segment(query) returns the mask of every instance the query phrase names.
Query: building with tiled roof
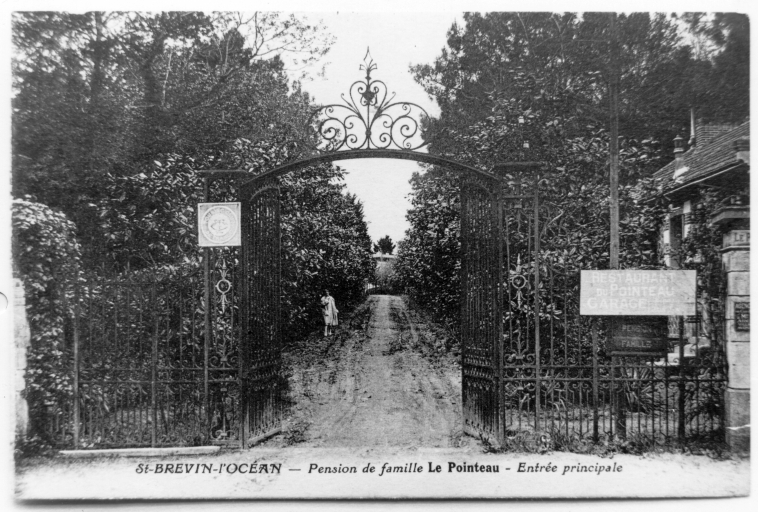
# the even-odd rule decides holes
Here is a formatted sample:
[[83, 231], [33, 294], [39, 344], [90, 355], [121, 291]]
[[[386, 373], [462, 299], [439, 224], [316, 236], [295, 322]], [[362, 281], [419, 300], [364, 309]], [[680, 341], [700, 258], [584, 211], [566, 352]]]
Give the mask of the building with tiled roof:
[[669, 210], [662, 237], [666, 264], [677, 269], [678, 264], [674, 256], [683, 238], [687, 236], [694, 209], [700, 201], [703, 190], [710, 188], [729, 191], [728, 197], [729, 203], [724, 205], [725, 211], [732, 223], [749, 221], [750, 152], [749, 143], [749, 121], [738, 125], [697, 123], [689, 142], [690, 148], [684, 152], [683, 141], [679, 136], [676, 140], [675, 159], [654, 174], [659, 190], [669, 202]]
[[[698, 299], [698, 322], [687, 323], [683, 336], [687, 343], [677, 352], [687, 358], [697, 358], [701, 351], [724, 350], [727, 363], [727, 386], [724, 392], [724, 413], [726, 441], [734, 450], [747, 451], [750, 445], [750, 264], [750, 123], [746, 122], [738, 125], [698, 123], [689, 142], [690, 148], [684, 152], [684, 141], [680, 136], [675, 139], [675, 159], [654, 174], [660, 192], [669, 204], [661, 235], [662, 247], [666, 265], [671, 268], [680, 268], [678, 248], [690, 233], [695, 221], [703, 223], [721, 235], [721, 244], [715, 248], [720, 250], [724, 288], [716, 297], [700, 292]], [[669, 338], [679, 338], [678, 317], [669, 320]], [[706, 205], [705, 196], [708, 191], [718, 192], [717, 203]]]
[[749, 129], [750, 125], [749, 121], [739, 125], [719, 124], [696, 124], [694, 137], [690, 139], [690, 150], [678, 152], [675, 159], [654, 174], [659, 183], [660, 189], [668, 196], [680, 196], [682, 192], [695, 185], [713, 183], [725, 180], [731, 181], [737, 178], [745, 185], [749, 185]]

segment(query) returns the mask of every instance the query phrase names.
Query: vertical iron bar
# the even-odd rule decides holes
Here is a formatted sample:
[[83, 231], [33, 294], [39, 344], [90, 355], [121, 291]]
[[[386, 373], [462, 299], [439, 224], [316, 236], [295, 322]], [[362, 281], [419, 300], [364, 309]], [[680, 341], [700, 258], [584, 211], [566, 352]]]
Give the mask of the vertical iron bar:
[[626, 439], [627, 435], [626, 416], [626, 394], [624, 389], [626, 380], [623, 370], [623, 357], [618, 357], [615, 370], [618, 374], [618, 382], [617, 399], [616, 403], [617, 409], [616, 419], [617, 427], [617, 434], [620, 439]]
[[[549, 365], [549, 378], [552, 385], [556, 384], [554, 349], [554, 325], [553, 316], [551, 313], [550, 318], [550, 330], [549, 334], [550, 348], [548, 363]], [[555, 269], [552, 263], [552, 259], [546, 262], [550, 266], [547, 268], [549, 279], [549, 303], [551, 307], [555, 307], [554, 285], [554, 273]], [[555, 430], [555, 415], [551, 408], [550, 413], [550, 423], [551, 429]], [[555, 403], [555, 387], [551, 386], [550, 397], [550, 404]], [[568, 392], [569, 385], [568, 381], [565, 382], [566, 389]], [[566, 421], [568, 423], [568, 411], [567, 410]], [[580, 370], [580, 376], [584, 371]], [[558, 420], [560, 423], [560, 412]], [[559, 371], [559, 376], [562, 374]], [[547, 405], [547, 396], [546, 403]]]
[[493, 241], [496, 245], [495, 249], [496, 281], [495, 297], [496, 301], [495, 314], [495, 321], [496, 351], [497, 363], [495, 367], [497, 372], [497, 400], [496, 423], [497, 430], [496, 437], [502, 447], [505, 435], [504, 431], [505, 427], [503, 365], [503, 306], [503, 252], [502, 247], [503, 215], [502, 182], [497, 178], [495, 196], [497, 203], [494, 213], [496, 217], [495, 222], [495, 232]]
[[469, 230], [468, 193], [465, 180], [462, 176], [460, 179], [461, 203], [461, 284], [462, 289], [461, 300], [461, 315], [462, 319], [461, 334], [461, 375], [463, 416], [464, 430], [466, 429], [467, 414], [466, 407], [467, 403], [466, 390], [467, 379], [466, 378], [466, 361], [469, 336], [469, 321], [468, 317], [469, 307], [469, 281], [468, 277], [469, 255], [469, 245], [468, 236]]
[[541, 391], [540, 370], [541, 353], [540, 346], [540, 320], [539, 316], [540, 310], [540, 256], [539, 210], [539, 171], [535, 171], [534, 210], [534, 262], [535, 272], [534, 281], [535, 285], [534, 298], [535, 329], [534, 333], [535, 339], [535, 378], [536, 390], [535, 394], [536, 404], [535, 411], [536, 415], [535, 422], [535, 428], [539, 431], [539, 421], [541, 413], [540, 395]]
[[656, 386], [655, 375], [656, 368], [655, 363], [655, 357], [651, 357], [649, 362], [650, 372], [651, 405], [651, 436], [653, 441], [655, 441], [655, 406], [656, 408], [655, 399]]
[[598, 379], [599, 379], [598, 358], [598, 348], [597, 337], [598, 335], [597, 320], [593, 318], [591, 320], [592, 355], [593, 375], [592, 389], [593, 397], [593, 442], [597, 443], [599, 440], [599, 428], [598, 424], [599, 420], [598, 402], [599, 398]]
[[615, 402], [618, 395], [616, 388], [616, 364], [617, 356], [611, 356], [611, 365], [609, 374], [610, 386], [609, 393], [610, 397], [610, 419], [609, 426], [611, 439], [615, 439], [615, 427], [618, 419], [615, 416], [614, 411], [616, 411], [616, 406]]
[[156, 290], [155, 275], [152, 275], [153, 280], [151, 292], [151, 300], [153, 307], [153, 314], [155, 315], [152, 345], [151, 364], [151, 414], [152, 418], [151, 435], [151, 446], [155, 448], [157, 440], [157, 376], [158, 335], [159, 323], [159, 314], [157, 310], [156, 297]]
[[[275, 256], [276, 266], [276, 284], [275, 288], [276, 298], [276, 333], [277, 339], [276, 343], [277, 359], [277, 372], [281, 371], [282, 329], [281, 287], [282, 277], [281, 250], [282, 246], [281, 223], [281, 191], [277, 183], [275, 216], [276, 238], [277, 242]], [[283, 412], [282, 405], [282, 390], [280, 384], [281, 375], [278, 372], [276, 381], [277, 421], [281, 426]]]
[[[90, 368], [93, 366], [93, 357], [92, 350], [95, 342], [92, 335], [93, 331], [92, 323], [94, 315], [93, 312], [93, 297], [92, 284], [88, 282], [87, 289], [87, 314], [88, 318], [87, 337], [88, 341], [87, 346], [88, 357], [84, 360], [89, 362]], [[94, 415], [91, 409], [88, 412], [85, 408], [85, 414], [89, 419], [89, 443], [91, 443], [94, 436]], [[90, 390], [92, 385], [90, 383]]]
[[248, 355], [249, 345], [250, 318], [249, 301], [249, 286], [250, 272], [248, 259], [250, 251], [249, 216], [249, 202], [244, 190], [240, 192], [242, 196], [241, 213], [241, 220], [242, 244], [240, 248], [240, 256], [242, 279], [240, 312], [241, 316], [240, 339], [238, 349], [240, 357], [238, 376], [240, 395], [240, 412], [239, 417], [240, 447], [246, 449], [248, 408], [248, 384], [245, 373], [250, 364]]
[[[637, 385], [637, 396], [640, 397], [642, 396], [642, 358], [638, 357], [634, 358], [634, 363], [636, 366], [633, 374], [635, 382]], [[637, 407], [637, 435], [642, 435], [642, 411], [640, 407]], [[634, 425], [634, 417], [632, 417], [632, 425]]]
[[665, 437], [667, 444], [670, 439], [670, 432], [669, 425], [670, 421], [669, 394], [669, 388], [670, 384], [669, 379], [668, 353], [664, 357], [664, 374], [665, 394], [664, 401], [665, 405], [664, 410], [664, 417]]
[[79, 270], [77, 266], [75, 273], [74, 294], [75, 307], [74, 311], [73, 340], [73, 448], [77, 449], [79, 444], [80, 428], [79, 380], [80, 376], [79, 335], [80, 306], [79, 283]]
[[[626, 439], [627, 435], [626, 418], [626, 395], [624, 389], [626, 380], [623, 370], [623, 357], [620, 356], [616, 358], [618, 365], [614, 366], [614, 372], [617, 372], [618, 380], [618, 389], [615, 390], [616, 398], [616, 428], [619, 439]], [[617, 317], [612, 317], [610, 321], [613, 322], [620, 322], [621, 320]], [[614, 332], [613, 327], [610, 333]]]
[[680, 444], [684, 442], [685, 434], [685, 379], [684, 356], [684, 316], [679, 317], [679, 381], [678, 385], [679, 389], [678, 406], [678, 436]]
[[[205, 300], [204, 323], [203, 364], [203, 404], [205, 412], [205, 418], [206, 428], [210, 429], [212, 420], [210, 411], [209, 380], [209, 346], [212, 328], [211, 321], [211, 273], [210, 261], [211, 247], [203, 247], [204, 271], [204, 292]], [[210, 177], [204, 176], [204, 202], [209, 202], [210, 198]]]

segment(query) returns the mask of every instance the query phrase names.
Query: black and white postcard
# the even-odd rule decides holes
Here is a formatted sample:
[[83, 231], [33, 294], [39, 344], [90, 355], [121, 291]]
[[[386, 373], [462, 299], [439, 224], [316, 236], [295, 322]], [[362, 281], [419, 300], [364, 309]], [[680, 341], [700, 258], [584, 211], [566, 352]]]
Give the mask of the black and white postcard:
[[13, 469], [7, 479], [16, 505], [77, 500], [512, 499], [733, 498], [717, 506], [744, 506], [750, 493], [751, 400], [750, 309], [750, 14], [741, 3], [581, 4], [457, 3], [402, 5], [260, 3], [256, 5], [38, 5], [12, 2], [7, 13], [10, 103], [9, 163], [2, 196], [4, 332]]

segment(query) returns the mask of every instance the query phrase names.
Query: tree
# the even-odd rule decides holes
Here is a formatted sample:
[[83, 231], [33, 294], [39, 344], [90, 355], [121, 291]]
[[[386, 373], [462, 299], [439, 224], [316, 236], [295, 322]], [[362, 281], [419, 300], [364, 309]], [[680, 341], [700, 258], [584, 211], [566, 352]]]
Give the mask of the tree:
[[[464, 27], [452, 26], [447, 46], [433, 66], [414, 66], [415, 77], [440, 104], [441, 117], [428, 123], [425, 136], [433, 138], [430, 151], [489, 170], [498, 162], [534, 160], [548, 163], [539, 182], [542, 207], [542, 258], [565, 268], [606, 268], [608, 259], [607, 98], [608, 62], [608, 14], [493, 13], [464, 15]], [[622, 265], [626, 268], [648, 268], [658, 266], [657, 239], [659, 204], [641, 204], [639, 187], [650, 194], [652, 184], [645, 178], [668, 161], [661, 138], [672, 136], [688, 122], [688, 91], [694, 91], [695, 78], [710, 64], [695, 62], [691, 51], [679, 38], [671, 19], [636, 12], [619, 18], [622, 47], [622, 134], [621, 149]], [[441, 232], [434, 219], [441, 218], [453, 229], [459, 230], [459, 211], [452, 207], [459, 193], [457, 183], [428, 172], [429, 176], [413, 179], [414, 206], [407, 218], [412, 225], [399, 249], [398, 272], [410, 293], [442, 319], [457, 324], [460, 287], [437, 279], [438, 275], [457, 276], [460, 260], [453, 243], [460, 235]], [[534, 177], [515, 171], [502, 175], [507, 184], [519, 181], [532, 184]], [[670, 73], [675, 69], [684, 72], [682, 83], [671, 82]], [[673, 119], [659, 114], [677, 112]]]
[[412, 176], [411, 208], [406, 215], [411, 227], [398, 245], [398, 257], [394, 264], [395, 279], [415, 301], [430, 310], [435, 318], [457, 329], [460, 312], [460, 199], [458, 178], [445, 169], [431, 167], [424, 174], [416, 173]]
[[[288, 75], [286, 65], [303, 66], [326, 54], [332, 39], [321, 27], [295, 15], [272, 13], [174, 13], [98, 12], [79, 14], [57, 13], [14, 13], [14, 84], [13, 193], [29, 195], [63, 213], [71, 220], [82, 249], [83, 268], [86, 272], [158, 270], [199, 265], [200, 257], [196, 244], [196, 205], [201, 199], [202, 182], [198, 169], [237, 168], [256, 174], [307, 154], [295, 141], [312, 108], [310, 97]], [[289, 305], [285, 322], [296, 332], [314, 323], [313, 301], [327, 285], [344, 304], [358, 299], [374, 269], [362, 206], [355, 197], [344, 193], [343, 170], [324, 164], [283, 177], [282, 223], [285, 291]]]
[[348, 307], [361, 299], [366, 282], [373, 276], [374, 264], [371, 254], [371, 241], [363, 214], [363, 206], [354, 195], [344, 193], [344, 169], [325, 164], [290, 173], [283, 179], [282, 214], [283, 268], [283, 310], [286, 317], [283, 324], [289, 336], [304, 335], [316, 325], [322, 312], [318, 305], [324, 289], [328, 289], [342, 307]]
[[381, 254], [387, 254], [392, 255], [393, 252], [396, 246], [392, 241], [388, 234], [382, 238], [377, 241], [373, 246], [373, 252], [381, 252]]
[[[197, 167], [213, 168], [224, 154], [233, 153], [234, 142], [245, 137], [280, 145], [285, 153], [294, 147], [283, 144], [310, 108], [310, 101], [295, 82], [291, 88], [282, 56], [293, 54], [287, 61], [300, 66], [326, 54], [332, 39], [322, 28], [297, 16], [274, 13], [218, 13], [166, 12], [154, 14], [131, 12], [52, 13], [28, 12], [13, 14], [14, 69], [13, 126], [13, 193], [17, 198], [27, 195], [65, 213], [77, 226], [85, 261], [111, 256], [104, 248], [113, 240], [92, 208], [139, 198], [126, 197], [111, 184], [123, 178], [149, 174], [152, 164], [172, 154], [195, 160]], [[263, 157], [258, 163], [268, 165]]]
[[749, 20], [747, 15], [738, 13], [715, 13], [708, 15], [701, 13], [688, 13], [682, 17], [687, 22], [691, 36], [700, 39], [701, 59], [711, 64], [698, 79], [698, 87], [702, 89], [703, 99], [698, 105], [698, 115], [708, 121], [733, 122], [742, 122], [749, 114], [750, 87], [749, 82], [750, 58], [750, 41]]
[[[541, 109], [548, 123], [558, 116], [562, 137], [584, 136], [588, 129], [607, 126], [609, 63], [609, 15], [605, 13], [510, 13], [464, 14], [464, 26], [454, 24], [448, 32], [447, 45], [433, 64], [417, 65], [410, 68], [417, 80], [438, 103], [442, 111], [439, 119], [430, 121], [424, 135], [432, 140], [431, 148], [439, 153], [454, 156], [456, 145], [455, 135], [490, 116], [498, 98], [522, 102], [519, 111], [512, 114], [529, 119], [530, 110]], [[624, 137], [654, 143], [666, 161], [672, 157], [674, 136], [688, 130], [690, 108], [697, 107], [705, 118], [712, 120], [743, 120], [746, 114], [748, 84], [745, 73], [749, 66], [747, 19], [744, 15], [714, 15], [712, 19], [696, 15], [692, 31], [700, 30], [715, 49], [705, 56], [685, 39], [675, 18], [663, 14], [631, 13], [618, 16], [621, 79], [620, 132]], [[726, 96], [715, 91], [728, 83], [735, 93]], [[507, 161], [511, 154], [492, 155]], [[651, 166], [645, 172], [651, 172], [657, 167]]]

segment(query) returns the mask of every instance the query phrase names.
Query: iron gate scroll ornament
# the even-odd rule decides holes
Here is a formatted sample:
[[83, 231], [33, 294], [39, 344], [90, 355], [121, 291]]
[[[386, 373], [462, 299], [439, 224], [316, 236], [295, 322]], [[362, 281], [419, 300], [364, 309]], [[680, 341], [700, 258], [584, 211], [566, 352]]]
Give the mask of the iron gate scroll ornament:
[[316, 129], [317, 135], [322, 142], [313, 149], [324, 152], [347, 150], [372, 149], [417, 150], [427, 145], [420, 137], [421, 122], [429, 116], [424, 109], [415, 103], [407, 102], [393, 102], [395, 94], [389, 95], [387, 86], [383, 81], [372, 79], [371, 74], [377, 67], [368, 50], [360, 69], [366, 71], [365, 80], [354, 82], [349, 89], [348, 95], [342, 94], [343, 104], [331, 104], [322, 107], [312, 114], [308, 124]]
[[241, 245], [240, 222], [240, 202], [233, 203], [199, 203], [198, 208], [198, 223], [199, 247], [224, 247]]

